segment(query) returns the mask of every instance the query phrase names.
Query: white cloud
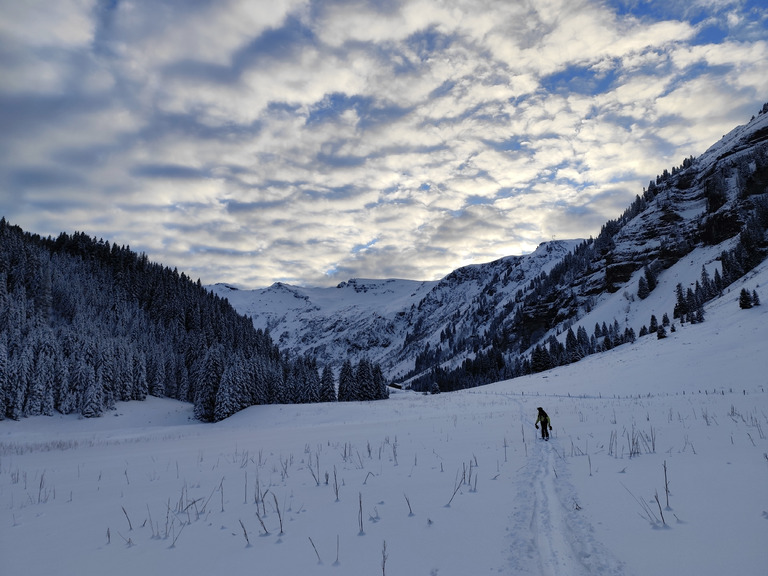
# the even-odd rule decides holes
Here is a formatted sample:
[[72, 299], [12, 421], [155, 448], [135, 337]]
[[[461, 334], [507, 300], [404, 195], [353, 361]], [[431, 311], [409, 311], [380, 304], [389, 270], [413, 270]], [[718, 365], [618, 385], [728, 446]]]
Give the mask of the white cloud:
[[0, 7], [3, 16], [0, 20], [0, 35], [4, 40], [24, 45], [35, 49], [48, 47], [63, 48], [73, 48], [84, 47], [92, 41], [95, 27], [91, 15], [96, 4], [95, 0], [61, 0], [53, 3], [42, 0], [28, 0], [21, 2], [10, 0], [1, 0]]
[[[605, 219], [617, 217], [653, 175], [690, 154], [697, 154], [756, 109], [768, 88], [766, 37], [736, 18], [731, 37], [717, 44], [692, 43], [701, 27], [685, 21], [685, 5], [673, 7], [674, 18], [658, 21], [643, 13], [619, 16], [604, 2], [553, 0], [535, 2], [402, 0], [383, 3], [282, 1], [258, 5], [245, 1], [187, 3], [168, 0], [152, 3], [119, 1], [113, 11], [85, 2], [56, 3], [49, 11], [40, 3], [2, 3], [0, 71], [7, 129], [0, 137], [0, 198], [8, 219], [41, 234], [77, 229], [127, 244], [207, 282], [226, 281], [259, 287], [278, 279], [312, 284], [346, 280], [338, 275], [438, 278], [458, 265], [531, 250], [543, 239], [595, 235]], [[746, 19], [738, 4], [711, 5], [713, 20], [728, 10]]]

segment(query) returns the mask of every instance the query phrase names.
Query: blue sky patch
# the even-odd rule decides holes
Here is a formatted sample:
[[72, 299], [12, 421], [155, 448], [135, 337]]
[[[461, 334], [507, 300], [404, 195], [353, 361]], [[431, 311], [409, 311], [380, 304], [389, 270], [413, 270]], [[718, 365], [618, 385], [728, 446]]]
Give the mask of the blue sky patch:
[[604, 93], [611, 89], [617, 77], [617, 71], [615, 67], [605, 70], [598, 70], [594, 67], [572, 66], [566, 69], [542, 78], [541, 83], [542, 87], [549, 92], [586, 94], [590, 95]]
[[364, 244], [357, 244], [352, 247], [351, 252], [353, 254], [357, 254], [365, 251], [371, 248], [377, 244], [379, 238], [375, 238]]

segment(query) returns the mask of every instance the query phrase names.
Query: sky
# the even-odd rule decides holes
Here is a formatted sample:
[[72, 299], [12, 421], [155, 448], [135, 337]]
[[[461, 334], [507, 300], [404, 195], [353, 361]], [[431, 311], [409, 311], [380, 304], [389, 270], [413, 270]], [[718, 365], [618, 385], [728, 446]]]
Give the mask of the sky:
[[734, 127], [747, 122], [768, 99], [768, 15], [758, 0], [665, 0], [660, 2], [565, 0], [328, 1], [294, 0], [0, 1], [0, 215], [28, 231], [46, 236], [77, 231], [129, 247], [208, 285], [219, 281], [254, 289], [277, 282], [326, 287], [354, 277], [437, 280], [459, 266], [530, 252], [543, 240], [596, 237], [605, 221], [619, 216], [657, 174], [703, 152]]

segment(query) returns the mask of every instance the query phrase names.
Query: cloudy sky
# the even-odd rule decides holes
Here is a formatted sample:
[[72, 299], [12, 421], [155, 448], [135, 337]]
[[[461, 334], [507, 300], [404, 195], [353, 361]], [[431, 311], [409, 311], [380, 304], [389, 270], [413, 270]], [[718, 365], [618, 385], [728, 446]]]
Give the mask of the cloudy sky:
[[278, 281], [308, 285], [332, 285], [351, 277], [436, 279], [463, 265], [531, 251], [543, 240], [596, 236], [605, 221], [619, 216], [652, 177], [691, 155], [698, 155], [736, 125], [746, 123], [768, 99], [768, 16], [761, 0], [384, 0], [377, 2], [333, 0], [0, 0], [0, 214], [28, 231], [46, 235], [78, 231], [124, 245], [206, 283], [229, 282], [256, 289]]

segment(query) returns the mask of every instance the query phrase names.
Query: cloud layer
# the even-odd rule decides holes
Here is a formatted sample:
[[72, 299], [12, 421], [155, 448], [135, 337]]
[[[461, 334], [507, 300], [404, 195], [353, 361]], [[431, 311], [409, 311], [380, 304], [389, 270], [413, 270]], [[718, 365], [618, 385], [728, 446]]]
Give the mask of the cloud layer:
[[604, 222], [619, 215], [656, 173], [702, 151], [737, 124], [745, 122], [768, 98], [768, 31], [765, 11], [753, 0], [699, 0], [654, 2], [563, 0], [393, 0], [383, 1], [61, 0], [57, 2], [0, 0], [0, 210], [10, 222], [44, 235], [77, 230], [127, 245], [206, 283], [225, 281], [255, 288], [279, 281], [313, 285], [333, 284], [351, 277], [438, 278], [461, 265], [529, 251], [545, 239], [595, 236]]

